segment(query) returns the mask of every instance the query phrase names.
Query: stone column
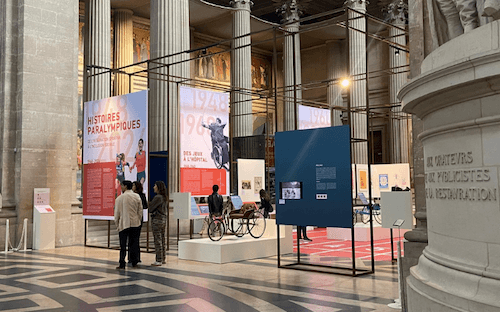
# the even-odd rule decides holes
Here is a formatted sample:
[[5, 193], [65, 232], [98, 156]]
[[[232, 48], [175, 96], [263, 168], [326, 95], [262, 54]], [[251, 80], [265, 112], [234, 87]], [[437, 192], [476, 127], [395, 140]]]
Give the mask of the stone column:
[[428, 243], [418, 261], [418, 265], [411, 268], [407, 284], [408, 311], [500, 311], [500, 304], [498, 297], [500, 290], [500, 243], [499, 238], [500, 204], [498, 175], [500, 164], [498, 153], [500, 145], [500, 113], [498, 106], [500, 95], [491, 91], [500, 89], [500, 74], [495, 70], [500, 64], [498, 59], [499, 47], [495, 44], [500, 38], [497, 30], [500, 25], [500, 21], [493, 21], [489, 27], [482, 27], [453, 39], [427, 56], [421, 65], [421, 74], [401, 88], [399, 95], [403, 103], [403, 111], [417, 115], [422, 121], [424, 130], [419, 136], [424, 148], [425, 189], [428, 224]]
[[[106, 70], [91, 67], [89, 69], [88, 66], [97, 66], [110, 68], [111, 60], [111, 11], [110, 0], [87, 0], [85, 10], [86, 14], [85, 33], [85, 43], [84, 62], [87, 75], [96, 75]], [[110, 73], [91, 77], [88, 79], [84, 79], [84, 101], [89, 101], [103, 99], [111, 96], [110, 83]]]
[[1, 182], [2, 207], [0, 210], [0, 250], [4, 250], [6, 220], [8, 219], [11, 225], [10, 237], [16, 238], [15, 226], [17, 222], [16, 205], [16, 184], [14, 180], [16, 169], [15, 163], [17, 147], [16, 142], [17, 112], [17, 101], [16, 97], [18, 86], [17, 76], [18, 58], [18, 30], [20, 22], [18, 18], [19, 13], [17, 0], [0, 1], [0, 82], [0, 105], [2, 108], [0, 115], [0, 145], [1, 149], [0, 158], [1, 164], [0, 168]]
[[[366, 22], [364, 16], [357, 12], [349, 11], [349, 25], [352, 29], [349, 32], [349, 71], [351, 79], [350, 88], [350, 98], [351, 108], [364, 110], [366, 107], [366, 59], [366, 44], [364, 31], [366, 30]], [[351, 114], [351, 124], [352, 137], [358, 139], [367, 139], [367, 118], [365, 110], [360, 112]], [[364, 164], [368, 163], [368, 153], [367, 144], [363, 143], [354, 143], [352, 150], [354, 157], [354, 162], [358, 164]], [[350, 8], [362, 13], [366, 13], [366, 0], [349, 0], [345, 2]]]
[[[327, 88], [327, 102], [330, 107], [339, 106], [345, 107], [342, 94], [343, 89], [340, 82], [346, 76], [345, 69], [345, 55], [343, 52], [343, 46], [342, 41], [336, 40], [338, 41], [327, 41], [326, 45], [327, 49], [327, 72], [329, 81]], [[342, 111], [338, 109], [332, 111], [332, 126], [337, 126], [342, 125]]]
[[[251, 60], [251, 47], [238, 48], [250, 44], [251, 40], [250, 35], [233, 41], [233, 49], [231, 59], [231, 86], [233, 91], [231, 95], [231, 106], [233, 118], [233, 136], [238, 137], [251, 136], [253, 132], [252, 99], [250, 92], [252, 87]], [[233, 37], [238, 37], [251, 33], [250, 24], [250, 11], [251, 1], [245, 0], [233, 0], [232, 4], [235, 10], [233, 14]]]
[[77, 119], [75, 107], [78, 100], [78, 1], [70, 0], [62, 0], [54, 2], [45, 2], [36, 0], [3, 0], [0, 9], [0, 65], [1, 84], [0, 95], [0, 104], [2, 108], [1, 126], [2, 162], [2, 191], [4, 199], [8, 201], [10, 215], [13, 201], [18, 223], [11, 222], [12, 229], [17, 228], [17, 235], [13, 235], [11, 241], [13, 245], [19, 242], [24, 218], [28, 219], [27, 237], [29, 249], [32, 245], [33, 192], [35, 188], [51, 188], [50, 204], [56, 211], [55, 245], [60, 246], [71, 245], [81, 241], [77, 237], [83, 233], [82, 218], [73, 219], [71, 205], [74, 199], [72, 191], [73, 168], [76, 163], [76, 155], [74, 147]]
[[[120, 68], [129, 65], [133, 63], [133, 23], [132, 21], [133, 11], [125, 9], [116, 9], [113, 11], [114, 29], [114, 68]], [[114, 81], [115, 89], [115, 95], [121, 95], [129, 93], [129, 76], [125, 74], [120, 74], [116, 73]], [[125, 72], [131, 72], [131, 69], [127, 68]]]
[[[295, 130], [296, 126], [295, 122], [297, 112], [295, 106], [295, 97], [298, 104], [302, 100], [301, 79], [301, 65], [300, 42], [300, 35], [297, 33], [300, 25], [298, 21], [299, 19], [300, 9], [296, 0], [290, 0], [281, 6], [281, 13], [284, 18], [284, 23], [287, 23], [284, 27], [288, 35], [284, 38], [283, 57], [284, 85], [284, 131]], [[294, 64], [295, 66], [295, 80], [294, 77]], [[296, 92], [294, 89], [294, 85], [296, 85]]]
[[[411, 120], [406, 118], [406, 114], [401, 111], [401, 106], [391, 108], [391, 130], [392, 134], [391, 155], [391, 163], [409, 163], [409, 142], [408, 138]], [[408, 63], [407, 58], [407, 53], [399, 50], [397, 45], [393, 45], [389, 47], [389, 65], [393, 73], [389, 79], [389, 90], [390, 104], [395, 105], [400, 104], [397, 95], [402, 86], [407, 82], [407, 74], [406, 72]], [[388, 5], [386, 21], [387, 20], [398, 28], [392, 27], [389, 28], [389, 37], [392, 42], [405, 46], [406, 42], [405, 32], [399, 28], [406, 28], [406, 22], [405, 14], [407, 11], [407, 5], [403, 0], [399, 0]]]
[[[416, 226], [413, 230], [405, 233], [405, 238], [404, 247], [405, 253], [402, 259], [402, 273], [403, 289], [406, 293], [406, 284], [407, 278], [410, 274], [410, 268], [418, 263], [418, 260], [427, 244], [428, 240], [427, 229], [427, 215], [426, 210], [424, 159], [424, 155], [422, 143], [419, 136], [423, 131], [423, 121], [413, 114], [411, 121], [413, 168], [413, 182]], [[421, 65], [426, 54], [426, 46], [431, 46], [429, 37], [425, 37], [424, 22], [424, 0], [408, 0], [409, 11], [408, 19], [410, 58], [410, 78], [417, 77], [421, 72]], [[404, 310], [407, 310], [407, 298], [403, 295], [402, 302]]]
[[[190, 78], [189, 64], [186, 62], [182, 64], [171, 65], [154, 70], [150, 77], [150, 104], [149, 108], [150, 132], [150, 151], [169, 151], [169, 172], [168, 185], [170, 192], [179, 191], [179, 108], [177, 83], [179, 77]], [[188, 50], [190, 46], [189, 19], [189, 5], [188, 0], [152, 0], [150, 5], [151, 27], [151, 60], [161, 57]], [[155, 67], [161, 64], [170, 64], [188, 58], [187, 53], [154, 61], [150, 66]], [[170, 82], [157, 80], [158, 79], [167, 79], [167, 71], [170, 76]]]

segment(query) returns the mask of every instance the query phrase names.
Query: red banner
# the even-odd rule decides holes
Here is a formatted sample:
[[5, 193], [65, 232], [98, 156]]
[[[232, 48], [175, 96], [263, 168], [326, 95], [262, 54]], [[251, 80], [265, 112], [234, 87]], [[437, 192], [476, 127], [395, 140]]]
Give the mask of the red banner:
[[101, 216], [106, 219], [112, 218], [114, 215], [114, 209], [116, 185], [116, 164], [113, 162], [104, 162], [104, 163], [85, 164], [84, 167], [83, 199], [83, 215]]
[[216, 184], [219, 186], [219, 194], [223, 195], [227, 195], [227, 177], [225, 169], [192, 168], [180, 168], [181, 183], [180, 187], [182, 192], [191, 192], [191, 196], [205, 196], [212, 193], [212, 186]]

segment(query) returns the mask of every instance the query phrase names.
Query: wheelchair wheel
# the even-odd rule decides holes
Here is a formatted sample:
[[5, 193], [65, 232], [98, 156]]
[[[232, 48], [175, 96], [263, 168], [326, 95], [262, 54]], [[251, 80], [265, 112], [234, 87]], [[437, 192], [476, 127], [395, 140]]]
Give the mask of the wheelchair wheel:
[[247, 227], [251, 236], [255, 238], [259, 238], [264, 234], [266, 227], [266, 221], [263, 215], [260, 211], [256, 210], [255, 210], [251, 216], [247, 219]]
[[246, 232], [245, 229], [244, 219], [233, 219], [229, 218], [227, 219], [228, 225], [228, 227], [231, 232], [238, 237], [242, 237], [245, 233]]
[[208, 234], [209, 238], [213, 241], [219, 241], [223, 236], [225, 232], [225, 228], [224, 223], [222, 220], [218, 219], [212, 219], [208, 227]]
[[213, 148], [212, 157], [213, 159], [217, 169], [221, 169], [223, 165], [223, 160], [222, 149], [218, 144]]
[[373, 216], [373, 217], [377, 223], [381, 225], [382, 223], [380, 211], [374, 211]]

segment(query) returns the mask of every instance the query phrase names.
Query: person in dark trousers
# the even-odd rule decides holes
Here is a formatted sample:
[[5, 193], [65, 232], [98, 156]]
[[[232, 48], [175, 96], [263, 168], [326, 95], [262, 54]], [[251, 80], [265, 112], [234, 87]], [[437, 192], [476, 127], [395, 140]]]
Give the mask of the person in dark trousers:
[[208, 198], [208, 202], [210, 217], [215, 216], [220, 216], [223, 210], [223, 200], [222, 195], [218, 194], [219, 186], [217, 185], [213, 185], [212, 190], [213, 188], [213, 192]]
[[[142, 204], [143, 209], [143, 213], [141, 216], [141, 224], [139, 228], [138, 236], [137, 238], [140, 244], [140, 237], [142, 230], [143, 221], [144, 213], [147, 213], [148, 206], [148, 202], [145, 195], [143, 191], [143, 187], [140, 181], [136, 181], [134, 182], [133, 183], [132, 190], [140, 196]], [[141, 262], [140, 255], [139, 253], [139, 262]]]
[[151, 264], [153, 266], [160, 266], [166, 263], [165, 230], [167, 214], [167, 193], [165, 183], [162, 181], [156, 181], [153, 190], [156, 194], [152, 201], [149, 203], [149, 207], [151, 216], [152, 229], [154, 238], [155, 249], [156, 255], [156, 261]]
[[116, 198], [114, 212], [114, 220], [119, 233], [120, 251], [119, 265], [116, 269], [125, 269], [125, 260], [127, 248], [127, 242], [128, 240], [129, 259], [133, 267], [137, 267], [140, 258], [139, 253], [140, 255], [138, 236], [142, 215], [142, 203], [139, 195], [132, 191], [132, 181], [124, 180], [121, 185], [122, 194]]
[[307, 235], [306, 230], [306, 226], [297, 226], [297, 235], [298, 239], [303, 239], [307, 241], [312, 241], [312, 239], [308, 238]]
[[264, 213], [264, 218], [269, 218], [269, 213], [274, 211], [272, 210], [274, 210], [270, 202], [270, 198], [266, 191], [262, 189], [259, 191], [261, 206], [260, 208], [263, 209]]

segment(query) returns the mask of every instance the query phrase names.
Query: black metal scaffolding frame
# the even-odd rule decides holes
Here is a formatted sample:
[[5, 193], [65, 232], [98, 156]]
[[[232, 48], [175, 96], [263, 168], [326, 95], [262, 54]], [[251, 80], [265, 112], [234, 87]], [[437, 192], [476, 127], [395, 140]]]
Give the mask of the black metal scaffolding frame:
[[[369, 57], [368, 42], [369, 38], [383, 42], [398, 51], [409, 53], [407, 46], [390, 40], [400, 36], [407, 36], [407, 31], [403, 28], [391, 24], [372, 16], [346, 7], [301, 19], [290, 23], [299, 22], [301, 26], [298, 32], [290, 32], [285, 29], [286, 24], [278, 25], [262, 30], [224, 40], [202, 47], [179, 52], [132, 64], [115, 69], [94, 65], [86, 65], [84, 72], [84, 83], [88, 86], [87, 80], [100, 75], [108, 75], [110, 96], [112, 92], [112, 75], [127, 75], [129, 80], [129, 92], [132, 92], [132, 76], [147, 78], [148, 91], [152, 80], [162, 81], [166, 82], [167, 95], [166, 112], [169, 121], [170, 88], [175, 84], [176, 89], [181, 85], [185, 85], [232, 93], [243, 93], [251, 96], [249, 101], [265, 99], [265, 111], [252, 111], [251, 115], [266, 113], [266, 152], [269, 139], [269, 109], [274, 106], [274, 116], [275, 132], [278, 127], [278, 103], [293, 100], [295, 121], [295, 129], [298, 129], [298, 108], [299, 102], [304, 105], [330, 109], [333, 116], [333, 111], [340, 111], [347, 114], [347, 124], [353, 129], [352, 115], [357, 114], [366, 114], [367, 130], [366, 139], [351, 137], [351, 164], [355, 156], [352, 152], [354, 144], [365, 144], [368, 156], [368, 185], [371, 185], [371, 177], [370, 164], [373, 159], [370, 134], [372, 119], [377, 116], [383, 116], [387, 118], [393, 118], [392, 114], [381, 113], [374, 110], [381, 109], [391, 109], [400, 105], [399, 103], [389, 103], [370, 107], [369, 80], [391, 75], [404, 73], [409, 71], [409, 65], [369, 72]], [[349, 49], [350, 31], [356, 31], [365, 34], [365, 64], [366, 72], [345, 77], [351, 81], [366, 80], [366, 108], [352, 107], [349, 90], [345, 92], [347, 106], [335, 106], [313, 100], [297, 99], [297, 89], [310, 90], [340, 83], [341, 78], [316, 81], [297, 85], [295, 36], [328, 27], [341, 27], [345, 29], [346, 42], [345, 46], [346, 68], [346, 73], [350, 73], [350, 53]], [[272, 65], [272, 87], [268, 89], [237, 89], [226, 84], [202, 79], [181, 77], [170, 74], [173, 66], [238, 49], [249, 48], [270, 42], [273, 44]], [[277, 42], [291, 35], [293, 42], [293, 86], [277, 87], [278, 61]], [[373, 237], [373, 218], [370, 212], [370, 230], [371, 270], [356, 269], [354, 223], [351, 228], [352, 248], [352, 268], [326, 266], [327, 269], [336, 269], [337, 271], [326, 271], [330, 273], [347, 274], [341, 271], [350, 271], [349, 275], [356, 276], [375, 272]], [[278, 240], [278, 268], [288, 268], [325, 271], [325, 266], [304, 263], [300, 262], [300, 242], [298, 242], [297, 263], [281, 265], [279, 226], [277, 224]], [[224, 47], [235, 40], [272, 31], [270, 38], [233, 48]], [[392, 27], [400, 30], [401, 34], [394, 36], [382, 36], [379, 32], [371, 33], [368, 28], [368, 21], [386, 27]], [[365, 19], [365, 31], [354, 28], [349, 24], [355, 19]], [[230, 108], [230, 122], [233, 126], [235, 118], [243, 115], [236, 116]], [[224, 48], [220, 51], [207, 53], [208, 49], [221, 46]], [[369, 188], [369, 208], [372, 213], [372, 199], [371, 188]], [[84, 89], [84, 99], [88, 100], [89, 87]], [[169, 126], [167, 126], [167, 146], [170, 146]], [[293, 87], [293, 98], [284, 95]], [[230, 152], [231, 168], [234, 162], [232, 146]], [[349, 18], [349, 12], [357, 13], [358, 17]], [[146, 67], [139, 70], [133, 68], [146, 64]], [[166, 73], [160, 73], [156, 70], [166, 68]], [[232, 127], [230, 127], [230, 144], [232, 144]], [[167, 243], [170, 236], [167, 223]], [[269, 188], [269, 170], [266, 170], [268, 177], [268, 190]], [[182, 58], [176, 61], [168, 61], [174, 58]], [[87, 233], [87, 227], [85, 227], [85, 244]], [[231, 100], [230, 107], [237, 103]], [[192, 57], [196, 52], [203, 52], [196, 56]], [[108, 231], [108, 249], [109, 245], [109, 229]], [[171, 170], [169, 161], [169, 167], [167, 171]], [[152, 97], [147, 97], [150, 102]]]

